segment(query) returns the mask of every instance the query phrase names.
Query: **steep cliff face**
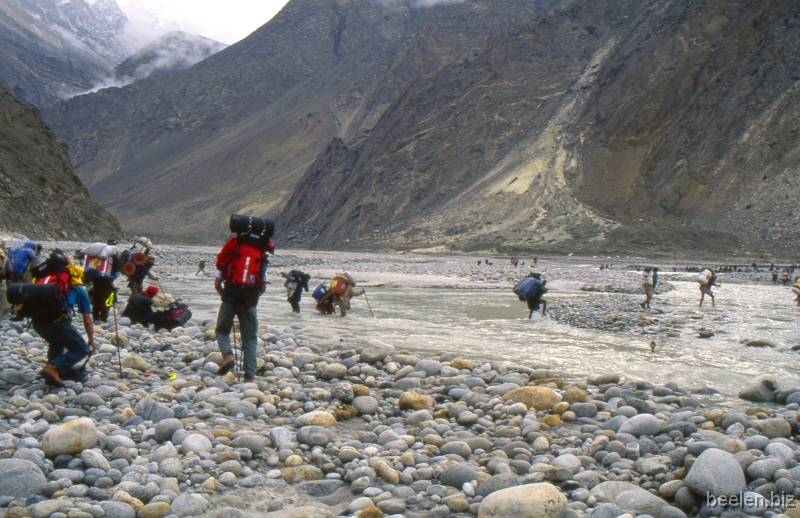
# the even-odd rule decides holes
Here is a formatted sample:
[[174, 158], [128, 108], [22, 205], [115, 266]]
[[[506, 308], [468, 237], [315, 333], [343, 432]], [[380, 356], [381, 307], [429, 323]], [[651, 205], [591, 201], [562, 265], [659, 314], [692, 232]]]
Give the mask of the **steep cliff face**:
[[49, 106], [69, 94], [87, 90], [105, 77], [130, 51], [119, 37], [127, 18], [113, 0], [98, 0], [90, 2], [83, 0], [4, 0], [0, 5], [0, 82], [28, 101], [40, 107]]
[[548, 0], [468, 1], [424, 7], [407, 0], [294, 0], [270, 22], [243, 41], [216, 54], [189, 69], [163, 77], [151, 77], [124, 88], [104, 90], [60, 103], [44, 114], [60, 138], [68, 143], [76, 169], [97, 200], [122, 219], [130, 232], [142, 231], [163, 239], [194, 241], [214, 239], [208, 229], [224, 229], [223, 219], [233, 210], [278, 214], [304, 172], [334, 136], [349, 140], [369, 131], [411, 80], [424, 76], [485, 46], [487, 36], [530, 21]]
[[124, 235], [115, 218], [91, 200], [85, 187], [71, 169], [66, 147], [56, 141], [55, 137], [44, 123], [38, 110], [5, 88], [0, 85], [0, 229], [40, 239], [69, 239], [80, 240], [103, 239]]
[[656, 0], [632, 2], [562, 1], [539, 20], [492, 39], [484, 52], [415, 82], [393, 103], [371, 133], [346, 141], [334, 140], [310, 167], [283, 212], [282, 225], [302, 245], [320, 247], [441, 247], [455, 249], [550, 250], [625, 252], [631, 250], [701, 250], [723, 252], [751, 249], [787, 254], [800, 250], [797, 238], [800, 151], [798, 95], [798, 1], [711, 2]]

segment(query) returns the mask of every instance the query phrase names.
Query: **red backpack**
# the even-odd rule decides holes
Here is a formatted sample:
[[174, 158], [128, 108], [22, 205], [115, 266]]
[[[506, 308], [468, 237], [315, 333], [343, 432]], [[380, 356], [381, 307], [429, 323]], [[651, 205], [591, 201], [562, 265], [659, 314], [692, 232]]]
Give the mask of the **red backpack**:
[[238, 238], [231, 238], [223, 247], [216, 257], [216, 268], [223, 273], [223, 279], [241, 286], [250, 287], [261, 287], [264, 269], [266, 265], [265, 251], [252, 244], [240, 243]]

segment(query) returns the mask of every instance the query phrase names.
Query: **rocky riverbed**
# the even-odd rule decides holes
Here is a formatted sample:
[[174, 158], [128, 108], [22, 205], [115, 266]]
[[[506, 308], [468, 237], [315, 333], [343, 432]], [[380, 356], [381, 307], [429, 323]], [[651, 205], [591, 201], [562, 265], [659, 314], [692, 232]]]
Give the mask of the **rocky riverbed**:
[[740, 396], [781, 406], [776, 410], [752, 407], [735, 410], [709, 407], [671, 382], [663, 386], [626, 379], [621, 372], [578, 379], [541, 364], [531, 367], [464, 360], [449, 352], [424, 358], [375, 339], [355, 348], [346, 344], [324, 349], [312, 343], [302, 325], [261, 324], [258, 354], [261, 371], [255, 383], [239, 383], [232, 372], [219, 379], [215, 373], [222, 358], [212, 342], [212, 322], [194, 322], [171, 333], [133, 326], [123, 319], [119, 328], [120, 351], [111, 325], [96, 328], [100, 351], [90, 359], [88, 379], [51, 392], [33, 376], [45, 361], [45, 344], [17, 323], [0, 323], [0, 377], [4, 384], [0, 405], [0, 516], [11, 517], [318, 516], [389, 516], [604, 517], [631, 516], [663, 518], [714, 514], [779, 516], [784, 509], [768, 509], [763, 505], [726, 510], [707, 506], [706, 491], [718, 496], [743, 494], [749, 502], [773, 495], [800, 496], [796, 441], [799, 389], [781, 391], [773, 382], [757, 382]]
[[[342, 331], [321, 321], [269, 312], [259, 328], [259, 374], [254, 383], [239, 383], [234, 375], [216, 376], [221, 357], [214, 341], [212, 310], [201, 310], [186, 327], [169, 332], [143, 328], [121, 319], [117, 336], [112, 321], [95, 328], [99, 351], [89, 360], [87, 379], [50, 392], [35, 375], [46, 361], [46, 344], [22, 324], [0, 321], [0, 517], [109, 517], [264, 516], [268, 518], [358, 516], [362, 518], [476, 516], [527, 518], [733, 516], [800, 517], [791, 500], [800, 494], [797, 435], [800, 392], [793, 379], [755, 379], [734, 398], [711, 402], [708, 390], [637, 378], [609, 363], [604, 374], [579, 375], [540, 355], [524, 362], [488, 361], [446, 350], [408, 350], [373, 331]], [[686, 334], [713, 327], [720, 316], [689, 312], [663, 299], [680, 298], [688, 272], [665, 276], [660, 306], [648, 312], [637, 307], [639, 275], [630, 263], [602, 271], [579, 260], [564, 259], [540, 265], [551, 280], [553, 319], [577, 327], [603, 329], [630, 336], [652, 332]], [[529, 269], [498, 264], [477, 266], [477, 259], [370, 254], [296, 253], [278, 254], [272, 271], [300, 267], [320, 280], [343, 268], [352, 271], [362, 285], [388, 289], [393, 286], [506, 290]], [[190, 247], [157, 247], [157, 271], [175, 292], [192, 278], [199, 257], [212, 258], [215, 250]], [[745, 505], [709, 497], [745, 497]], [[744, 287], [764, 280], [737, 278]]]

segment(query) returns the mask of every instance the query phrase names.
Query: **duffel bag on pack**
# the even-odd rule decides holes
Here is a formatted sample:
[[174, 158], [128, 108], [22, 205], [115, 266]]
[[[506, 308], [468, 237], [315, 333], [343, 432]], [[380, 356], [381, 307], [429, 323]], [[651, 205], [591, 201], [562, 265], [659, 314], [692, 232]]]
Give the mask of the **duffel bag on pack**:
[[312, 295], [312, 299], [313, 297], [318, 302], [323, 299], [327, 292], [327, 288], [325, 284], [321, 284], [313, 291]]
[[542, 289], [542, 284], [540, 280], [532, 277], [527, 277], [515, 285], [513, 289], [514, 293], [523, 301], [531, 299]]
[[275, 228], [275, 221], [271, 219], [260, 217], [235, 214], [231, 214], [229, 221], [229, 227], [230, 231], [240, 236], [247, 236], [260, 241], [268, 241], [273, 236]]
[[103, 243], [99, 242], [95, 242], [90, 245], [82, 251], [85, 256], [94, 258], [103, 259], [107, 259], [116, 253], [116, 247]]
[[342, 276], [338, 276], [333, 279], [331, 284], [330, 289], [333, 295], [339, 297], [344, 296], [350, 284], [348, 279]]
[[707, 269], [702, 270], [696, 279], [699, 284], [704, 286], [709, 284], [713, 278], [713, 273]]
[[8, 286], [6, 296], [9, 303], [23, 305], [22, 313], [17, 315], [22, 318], [38, 318], [52, 320], [59, 318], [65, 311], [62, 290], [56, 282], [43, 284], [12, 284]]

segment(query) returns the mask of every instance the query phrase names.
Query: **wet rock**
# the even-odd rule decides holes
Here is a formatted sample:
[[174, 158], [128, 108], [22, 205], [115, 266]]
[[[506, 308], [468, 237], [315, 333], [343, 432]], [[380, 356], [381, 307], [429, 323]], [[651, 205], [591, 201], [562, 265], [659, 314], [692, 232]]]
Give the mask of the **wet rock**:
[[703, 496], [707, 493], [714, 495], [734, 495], [745, 489], [746, 483], [744, 474], [740, 465], [730, 453], [717, 449], [707, 449], [694, 462], [685, 480], [685, 485], [696, 494]]
[[482, 501], [478, 512], [479, 516], [489, 516], [495, 518], [561, 518], [565, 511], [567, 499], [554, 485], [546, 483], [537, 483], [505, 489], [492, 493]]
[[746, 400], [758, 402], [773, 402], [773, 395], [778, 389], [777, 385], [772, 380], [761, 380], [746, 387], [739, 392], [739, 397]]

